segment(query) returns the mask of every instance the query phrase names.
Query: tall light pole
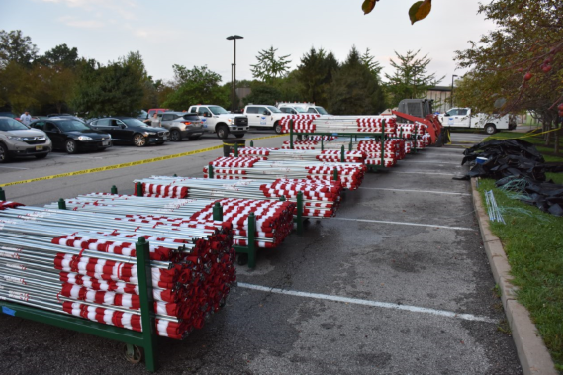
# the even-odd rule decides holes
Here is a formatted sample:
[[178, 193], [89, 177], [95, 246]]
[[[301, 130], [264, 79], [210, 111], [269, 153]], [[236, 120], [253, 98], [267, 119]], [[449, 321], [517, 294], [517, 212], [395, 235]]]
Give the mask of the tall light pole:
[[451, 89], [450, 100], [450, 109], [453, 108], [453, 101], [454, 85], [454, 77], [459, 77], [456, 75], [452, 75]]
[[226, 38], [228, 41], [232, 40], [234, 44], [234, 58], [232, 66], [232, 102], [231, 111], [234, 112], [235, 108], [235, 104], [236, 94], [235, 89], [236, 83], [235, 85], [236, 75], [236, 40], [239, 39], [243, 39], [243, 37], [237, 35], [233, 35]]

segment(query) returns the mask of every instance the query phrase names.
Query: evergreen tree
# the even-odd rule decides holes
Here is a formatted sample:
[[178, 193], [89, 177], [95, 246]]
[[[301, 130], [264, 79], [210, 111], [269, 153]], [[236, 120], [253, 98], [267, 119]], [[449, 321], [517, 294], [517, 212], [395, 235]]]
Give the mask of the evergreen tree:
[[274, 49], [272, 45], [269, 50], [261, 50], [255, 58], [259, 61], [255, 64], [251, 65], [251, 70], [253, 77], [264, 82], [269, 84], [273, 83], [276, 79], [284, 77], [287, 75], [289, 67], [288, 67], [291, 61], [286, 59], [291, 55], [287, 55], [276, 57], [276, 53], [278, 49]]
[[299, 81], [301, 85], [301, 94], [305, 101], [313, 102], [319, 105], [326, 106], [329, 102], [329, 94], [330, 86], [335, 72], [339, 69], [339, 65], [332, 52], [327, 53], [324, 49], [317, 50], [313, 46], [311, 50], [303, 55], [301, 62], [296, 73], [296, 77]]
[[378, 114], [385, 109], [385, 102], [383, 92], [376, 78], [362, 60], [360, 55], [354, 45], [346, 60], [341, 66], [334, 76], [331, 86], [330, 97], [330, 112], [336, 115], [373, 115]]
[[445, 76], [436, 79], [435, 73], [428, 74], [427, 70], [428, 64], [432, 61], [426, 55], [422, 57], [418, 57], [420, 50], [415, 52], [409, 50], [404, 56], [395, 51], [398, 59], [398, 63], [391, 58], [391, 65], [396, 71], [391, 75], [386, 73], [385, 76], [388, 80], [387, 89], [390, 94], [391, 106], [396, 107], [402, 99], [409, 99], [424, 98], [428, 89], [437, 85]]

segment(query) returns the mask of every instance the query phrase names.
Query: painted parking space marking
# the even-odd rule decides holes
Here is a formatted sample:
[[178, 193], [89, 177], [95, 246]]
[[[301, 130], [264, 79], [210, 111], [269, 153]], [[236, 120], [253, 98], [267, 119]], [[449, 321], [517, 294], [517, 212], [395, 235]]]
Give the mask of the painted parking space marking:
[[105, 159], [102, 157], [93, 157], [95, 156], [90, 157], [86, 156], [70, 155], [52, 155], [51, 158], [69, 158], [88, 159]]
[[421, 160], [417, 161], [413, 160], [404, 160], [404, 159], [399, 162], [401, 163], [412, 163], [431, 164], [438, 164], [451, 165], [455, 165], [461, 167], [461, 163], [452, 163], [444, 162], [437, 160]]
[[276, 294], [286, 295], [312, 299], [316, 299], [349, 304], [361, 305], [371, 307], [389, 309], [417, 313], [421, 313], [438, 316], [469, 321], [473, 321], [494, 324], [499, 324], [498, 320], [482, 316], [478, 316], [470, 314], [461, 314], [449, 311], [432, 309], [428, 308], [399, 304], [366, 300], [323, 294], [305, 292], [274, 288], [239, 282], [236, 285], [241, 288]]
[[23, 170], [28, 170], [29, 168], [16, 167], [4, 166], [0, 165], [0, 168], [12, 169]]
[[396, 192], [405, 192], [426, 193], [436, 194], [449, 195], [471, 196], [471, 194], [467, 193], [446, 192], [440, 191], [421, 190], [411, 189], [404, 189], [382, 188], [373, 188], [361, 187], [358, 189], [375, 190], [391, 191]]
[[460, 227], [455, 227], [435, 225], [413, 223], [403, 222], [383, 221], [363, 219], [343, 218], [337, 218], [335, 217], [330, 219], [332, 220], [351, 221], [368, 223], [379, 224], [399, 225], [408, 226], [412, 226], [432, 228], [439, 229], [453, 230], [462, 231], [471, 231], [475, 232], [477, 230], [472, 228]]
[[455, 174], [451, 173], [432, 172], [418, 172], [400, 171], [393, 171], [393, 173], [404, 174], [414, 174], [433, 175], [438, 175], [451, 176], [455, 176]]

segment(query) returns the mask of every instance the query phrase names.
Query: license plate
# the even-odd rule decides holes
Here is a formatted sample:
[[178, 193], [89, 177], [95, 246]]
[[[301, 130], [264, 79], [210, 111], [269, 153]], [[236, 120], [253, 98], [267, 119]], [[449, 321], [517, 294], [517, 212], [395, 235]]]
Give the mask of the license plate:
[[163, 136], [162, 139], [162, 140], [166, 141], [167, 140], [167, 136]]
[[105, 146], [110, 144], [110, 141], [108, 140], [104, 140], [106, 141], [102, 141], [102, 144]]
[[37, 151], [42, 150], [43, 150], [43, 146], [41, 145], [37, 145], [36, 148]]

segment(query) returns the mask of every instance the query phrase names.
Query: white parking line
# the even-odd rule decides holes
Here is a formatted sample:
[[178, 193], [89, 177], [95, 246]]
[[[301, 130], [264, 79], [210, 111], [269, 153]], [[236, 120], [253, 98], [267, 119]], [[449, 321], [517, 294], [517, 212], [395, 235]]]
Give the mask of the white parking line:
[[380, 190], [398, 192], [406, 192], [427, 193], [435, 194], [452, 195], [471, 196], [471, 194], [467, 193], [444, 192], [442, 191], [435, 191], [408, 189], [404, 189], [382, 188], [374, 188], [360, 187], [360, 189], [375, 190]]
[[270, 293], [324, 300], [343, 303], [361, 305], [371, 307], [383, 308], [418, 313], [423, 313], [438, 316], [463, 320], [481, 322], [494, 324], [498, 324], [497, 320], [486, 317], [469, 314], [460, 314], [453, 312], [413, 306], [391, 303], [366, 300], [322, 294], [287, 290], [256, 285], [239, 282], [237, 284], [238, 287], [248, 289]]
[[27, 170], [30, 168], [14, 167], [4, 166], [0, 165], [0, 168], [14, 169], [23, 170]]
[[452, 163], [444, 162], [437, 160], [404, 160], [404, 159], [400, 161], [401, 165], [403, 163], [412, 163], [431, 164], [437, 164], [452, 165], [461, 166], [461, 163]]
[[454, 174], [450, 173], [429, 172], [417, 172], [399, 171], [392, 171], [392, 173], [407, 174], [415, 174], [434, 175], [440, 175], [451, 176], [455, 176]]
[[475, 229], [462, 227], [454, 227], [434, 225], [402, 222], [382, 221], [362, 219], [342, 218], [337, 218], [331, 218], [331, 220], [351, 221], [360, 222], [379, 224], [387, 224], [396, 225], [411, 226], [424, 227], [442, 229], [452, 230], [467, 231], [476, 231]]
[[55, 158], [61, 157], [64, 158], [71, 158], [88, 159], [103, 159], [103, 157], [90, 157], [86, 156], [68, 155], [58, 155], [54, 156], [51, 157]]

